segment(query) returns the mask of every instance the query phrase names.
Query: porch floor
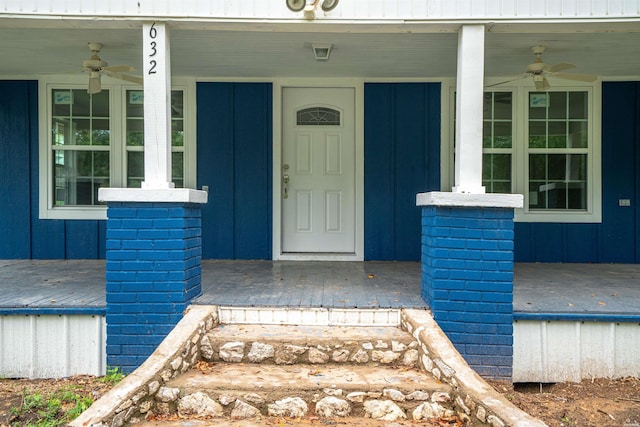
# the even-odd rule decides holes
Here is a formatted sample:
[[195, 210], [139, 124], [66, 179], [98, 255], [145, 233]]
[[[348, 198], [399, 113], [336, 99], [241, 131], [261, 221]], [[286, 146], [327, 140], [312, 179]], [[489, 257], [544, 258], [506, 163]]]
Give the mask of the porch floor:
[[[424, 308], [427, 304], [420, 298], [420, 264], [416, 262], [306, 262], [284, 261], [218, 261], [204, 260], [202, 276], [202, 295], [196, 299], [195, 304], [232, 306], [359, 308]], [[561, 316], [578, 318], [585, 315], [608, 316], [616, 319], [640, 316], [640, 265], [620, 264], [516, 264], [514, 284], [514, 311], [516, 319]], [[55, 314], [68, 313], [103, 314], [105, 309], [105, 260], [0, 260], [0, 314]]]

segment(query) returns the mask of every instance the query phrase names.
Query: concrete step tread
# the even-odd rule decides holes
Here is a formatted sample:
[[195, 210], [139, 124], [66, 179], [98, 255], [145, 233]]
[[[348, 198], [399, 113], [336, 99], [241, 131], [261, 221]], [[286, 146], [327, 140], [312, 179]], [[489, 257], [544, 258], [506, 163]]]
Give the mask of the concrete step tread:
[[252, 340], [263, 341], [274, 341], [292, 343], [315, 343], [319, 341], [331, 341], [335, 340], [346, 341], [371, 341], [382, 340], [406, 342], [413, 339], [409, 334], [398, 327], [386, 326], [322, 326], [290, 325], [265, 325], [232, 324], [228, 325], [221, 325], [213, 330], [209, 334], [210, 339], [217, 341], [248, 341]]
[[394, 388], [406, 394], [417, 390], [429, 392], [450, 390], [448, 385], [437, 381], [431, 376], [415, 368], [397, 368], [385, 366], [329, 365], [308, 365], [302, 364], [288, 365], [217, 364], [208, 365], [208, 369], [191, 370], [170, 381], [166, 386], [183, 389], [187, 393], [198, 391], [211, 391], [215, 394], [221, 394], [229, 391], [258, 393], [275, 391], [288, 393], [307, 392], [328, 388], [344, 390], [345, 395], [348, 391], [381, 392], [385, 388]]

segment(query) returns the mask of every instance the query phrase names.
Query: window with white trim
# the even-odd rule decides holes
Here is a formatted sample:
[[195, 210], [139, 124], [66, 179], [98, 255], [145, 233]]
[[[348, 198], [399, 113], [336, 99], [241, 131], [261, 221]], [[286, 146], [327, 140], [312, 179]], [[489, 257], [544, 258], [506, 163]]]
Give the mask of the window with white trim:
[[[483, 166], [482, 181], [487, 193], [510, 193], [523, 194], [525, 198], [525, 207], [516, 210], [515, 221], [552, 222], [601, 222], [600, 138], [600, 118], [593, 114], [594, 106], [600, 104], [600, 89], [598, 84], [566, 88], [556, 86], [544, 92], [525, 86], [492, 89], [484, 93], [483, 130]], [[451, 105], [455, 106], [455, 92], [451, 91]], [[450, 129], [455, 129], [455, 118]]]
[[[40, 98], [47, 101], [41, 103], [40, 112], [41, 123], [40, 158], [40, 218], [51, 219], [106, 219], [106, 206], [98, 200], [98, 189], [104, 187], [140, 187], [144, 177], [144, 126], [143, 108], [144, 94], [142, 88], [121, 84], [103, 84], [101, 92], [88, 95], [85, 85], [48, 83], [41, 86]], [[171, 99], [172, 179], [176, 187], [195, 186], [195, 135], [193, 123], [188, 120], [192, 95], [189, 86], [173, 87]]]
[[589, 155], [588, 120], [588, 93], [584, 91], [559, 91], [555, 92], [529, 92], [528, 116], [528, 184], [528, 210], [571, 210], [586, 211], [588, 203], [588, 159]]
[[484, 96], [483, 111], [483, 164], [482, 183], [488, 193], [512, 193], [512, 163], [513, 141], [513, 96], [511, 92], [486, 92]]

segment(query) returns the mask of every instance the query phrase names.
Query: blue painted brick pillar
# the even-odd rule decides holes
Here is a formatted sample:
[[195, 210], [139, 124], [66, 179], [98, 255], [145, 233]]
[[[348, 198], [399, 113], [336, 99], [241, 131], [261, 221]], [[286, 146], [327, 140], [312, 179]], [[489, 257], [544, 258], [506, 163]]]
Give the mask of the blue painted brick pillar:
[[428, 304], [436, 321], [471, 367], [484, 377], [510, 380], [512, 373], [513, 335], [513, 223], [514, 207], [519, 207], [520, 195], [472, 195], [449, 193], [425, 193], [418, 196], [418, 205], [422, 206], [422, 297]]
[[199, 204], [168, 202], [111, 202], [107, 205], [106, 276], [107, 366], [120, 367], [126, 373], [133, 371], [149, 356], [183, 316], [185, 310], [192, 299], [201, 293], [201, 210]]

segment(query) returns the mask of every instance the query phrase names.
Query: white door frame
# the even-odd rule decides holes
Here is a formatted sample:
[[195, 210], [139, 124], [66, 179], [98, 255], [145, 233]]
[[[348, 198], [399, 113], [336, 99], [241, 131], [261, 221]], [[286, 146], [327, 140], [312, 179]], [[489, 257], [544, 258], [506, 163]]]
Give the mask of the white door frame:
[[[363, 80], [345, 79], [282, 79], [273, 82], [273, 196], [272, 252], [274, 260], [315, 260], [338, 261], [364, 261], [364, 84]], [[315, 88], [322, 87], [353, 88], [355, 93], [355, 122], [354, 126], [355, 136], [355, 254], [314, 254], [310, 253], [298, 254], [283, 254], [281, 248], [282, 230], [281, 225], [282, 221], [281, 196], [282, 187], [281, 183], [282, 157], [282, 95], [284, 87]]]

